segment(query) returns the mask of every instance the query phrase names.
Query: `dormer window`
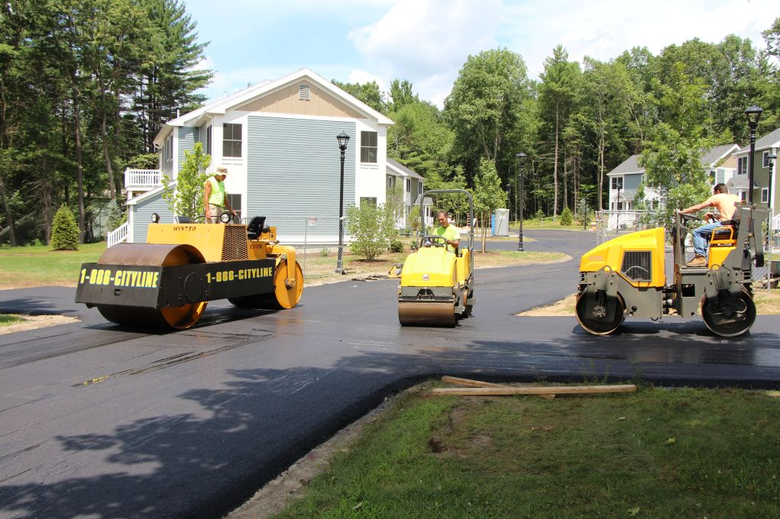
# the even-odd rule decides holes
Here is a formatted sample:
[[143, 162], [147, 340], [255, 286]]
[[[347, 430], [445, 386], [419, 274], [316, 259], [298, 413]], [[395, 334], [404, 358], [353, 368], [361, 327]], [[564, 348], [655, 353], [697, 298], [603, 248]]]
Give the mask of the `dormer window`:
[[310, 101], [310, 85], [306, 84], [300, 84], [299, 87], [299, 100], [304, 101]]

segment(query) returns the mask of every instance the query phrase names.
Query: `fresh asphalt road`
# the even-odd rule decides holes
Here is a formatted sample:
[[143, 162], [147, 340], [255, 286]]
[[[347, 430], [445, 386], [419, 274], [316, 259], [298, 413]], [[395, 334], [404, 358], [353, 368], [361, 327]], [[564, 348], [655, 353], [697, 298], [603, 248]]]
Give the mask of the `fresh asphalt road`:
[[[780, 317], [760, 317], [748, 336], [731, 340], [711, 336], [700, 319], [628, 320], [614, 337], [590, 337], [569, 317], [514, 317], [515, 313], [552, 302], [576, 291], [578, 256], [595, 244], [593, 233], [527, 231], [526, 251], [565, 251], [575, 259], [564, 263], [477, 270], [475, 315], [454, 329], [402, 328], [397, 323], [396, 280], [352, 281], [307, 288], [298, 308], [273, 313], [241, 310], [219, 301], [211, 304], [199, 325], [188, 331], [158, 334], [142, 333], [107, 324], [97, 312], [73, 303], [74, 289], [42, 288], [0, 292], [0, 312], [59, 313], [81, 317], [80, 323], [0, 336], [0, 518], [218, 517], [239, 504], [303, 454], [382, 401], [385, 396], [425, 378], [447, 374], [498, 380], [546, 380], [641, 379], [670, 384], [722, 384], [777, 388], [780, 377]], [[494, 248], [517, 248], [514, 240], [490, 244]]]

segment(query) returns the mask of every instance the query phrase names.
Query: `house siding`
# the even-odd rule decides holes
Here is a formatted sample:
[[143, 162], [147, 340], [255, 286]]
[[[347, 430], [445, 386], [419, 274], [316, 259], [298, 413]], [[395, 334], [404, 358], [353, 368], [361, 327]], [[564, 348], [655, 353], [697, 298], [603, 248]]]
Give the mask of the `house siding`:
[[152, 213], [158, 213], [161, 217], [161, 222], [166, 223], [171, 223], [173, 219], [172, 215], [168, 209], [167, 204], [162, 198], [161, 192], [155, 195], [152, 195], [132, 206], [131, 211], [133, 211], [133, 220], [132, 239], [128, 240], [132, 243], [146, 243], [148, 234], [147, 229], [150, 222]]
[[276, 226], [279, 235], [298, 235], [304, 232], [301, 221], [308, 216], [318, 217], [318, 225], [305, 230], [309, 236], [338, 236], [339, 193], [340, 187], [340, 153], [335, 136], [344, 131], [352, 137], [345, 156], [344, 215], [355, 199], [356, 154], [356, 123], [352, 121], [311, 120], [255, 116], [249, 115], [247, 123], [248, 156], [247, 161], [247, 196], [245, 217], [263, 215], [272, 218], [277, 217], [278, 221], [269, 220], [268, 225]]
[[192, 151], [196, 142], [199, 142], [200, 129], [196, 127], [180, 127], [178, 130], [178, 153], [177, 172], [180, 171], [184, 163], [185, 157], [185, 151]]

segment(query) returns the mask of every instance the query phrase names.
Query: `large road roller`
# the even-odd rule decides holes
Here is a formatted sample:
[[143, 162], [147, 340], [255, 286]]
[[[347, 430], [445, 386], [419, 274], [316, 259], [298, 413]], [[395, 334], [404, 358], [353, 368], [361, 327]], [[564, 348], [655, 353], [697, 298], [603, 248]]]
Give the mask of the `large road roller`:
[[473, 222], [473, 202], [471, 193], [464, 190], [432, 190], [424, 192], [420, 198], [421, 232], [418, 249], [407, 257], [400, 273], [400, 281], [398, 291], [398, 313], [400, 324], [404, 326], [430, 326], [455, 327], [458, 318], [465, 318], [470, 315], [475, 301], [474, 286], [473, 227], [469, 225], [468, 242], [464, 247], [462, 239], [460, 247], [453, 251], [448, 251], [445, 239], [435, 234], [427, 232], [424, 219], [425, 211], [424, 205], [425, 199], [435, 195], [460, 194], [467, 196], [469, 203], [469, 223]]
[[186, 329], [196, 324], [202, 315], [209, 301], [227, 298], [232, 304], [244, 308], [293, 308], [300, 300], [304, 283], [302, 270], [296, 259], [294, 247], [278, 245], [276, 228], [265, 226], [265, 217], [253, 217], [248, 225], [231, 223], [219, 224], [183, 223], [161, 224], [154, 214], [145, 244], [119, 244], [107, 249], [97, 262], [82, 264], [75, 301], [97, 309], [109, 321], [129, 326]]
[[677, 212], [671, 234], [674, 267], [673, 279], [666, 281], [665, 260], [666, 233], [664, 227], [631, 233], [606, 242], [583, 255], [580, 264], [580, 280], [576, 305], [576, 317], [583, 329], [594, 335], [607, 335], [617, 330], [626, 316], [648, 317], [655, 320], [667, 315], [690, 317], [700, 313], [708, 329], [720, 337], [734, 337], [746, 333], [755, 322], [756, 310], [751, 290], [753, 266], [761, 267], [764, 263], [761, 223], [766, 219], [767, 211], [752, 204], [738, 207], [733, 219], [714, 231], [710, 244], [707, 265], [700, 267], [686, 267], [685, 238], [690, 226], [694, 226], [699, 218]]

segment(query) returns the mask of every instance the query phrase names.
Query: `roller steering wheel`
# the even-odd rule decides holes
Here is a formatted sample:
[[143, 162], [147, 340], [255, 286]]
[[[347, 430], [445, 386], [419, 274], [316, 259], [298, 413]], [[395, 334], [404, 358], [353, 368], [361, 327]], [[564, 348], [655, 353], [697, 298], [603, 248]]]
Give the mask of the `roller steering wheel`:
[[448, 241], [444, 237], [436, 235], [427, 235], [422, 238], [421, 243], [422, 247], [446, 247]]

